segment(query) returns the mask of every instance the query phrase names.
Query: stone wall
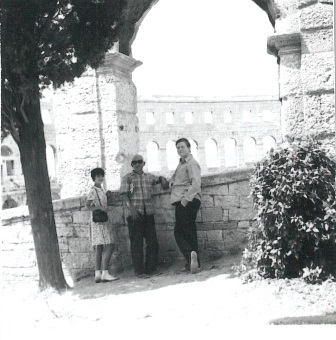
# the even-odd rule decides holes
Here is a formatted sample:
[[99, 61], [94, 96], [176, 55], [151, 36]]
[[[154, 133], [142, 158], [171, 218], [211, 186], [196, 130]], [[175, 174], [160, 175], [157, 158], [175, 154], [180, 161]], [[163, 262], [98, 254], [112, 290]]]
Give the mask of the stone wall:
[[[208, 260], [235, 252], [243, 248], [246, 241], [246, 231], [252, 223], [255, 214], [252, 207], [252, 199], [247, 197], [250, 191], [249, 180], [251, 169], [243, 169], [202, 178], [202, 205], [197, 218], [197, 225], [200, 253], [203, 260]], [[60, 249], [64, 268], [68, 270], [74, 279], [84, 276], [93, 271], [94, 267], [94, 253], [90, 241], [90, 212], [85, 209], [85, 197], [79, 197], [62, 200], [54, 201], [54, 210]], [[20, 207], [3, 211], [1, 232], [2, 246], [2, 268], [3, 280], [8, 281], [25, 279], [29, 277], [36, 280], [38, 275], [32, 235], [27, 207]], [[156, 210], [155, 217], [157, 231], [160, 247], [160, 263], [170, 264], [181, 257], [174, 238], [174, 208], [170, 203], [170, 196], [168, 192], [163, 192], [158, 185], [154, 198]], [[120, 270], [131, 265], [130, 249], [126, 216], [126, 209], [123, 205], [118, 192], [114, 192], [109, 202], [109, 214], [114, 226], [117, 247], [111, 262], [111, 270]]]

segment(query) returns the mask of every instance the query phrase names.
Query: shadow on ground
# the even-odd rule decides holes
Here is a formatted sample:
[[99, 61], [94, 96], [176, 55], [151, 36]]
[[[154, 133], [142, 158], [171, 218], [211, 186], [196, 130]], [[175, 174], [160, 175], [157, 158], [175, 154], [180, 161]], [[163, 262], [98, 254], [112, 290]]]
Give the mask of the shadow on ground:
[[148, 279], [139, 279], [135, 277], [132, 268], [117, 275], [121, 279], [113, 282], [95, 283], [93, 279], [93, 276], [84, 278], [75, 283], [71, 293], [78, 296], [82, 299], [92, 299], [112, 295], [128, 294], [138, 292], [158, 289], [172, 285], [185, 284], [196, 282], [201, 282], [220, 275], [225, 275], [228, 279], [235, 277], [234, 273], [231, 268], [234, 264], [238, 264], [241, 258], [241, 254], [233, 256], [227, 257], [202, 264], [202, 271], [196, 274], [186, 273], [180, 271], [184, 263], [176, 263], [168, 267], [161, 267], [162, 274], [159, 276], [153, 276]]
[[270, 321], [269, 324], [276, 325], [309, 325], [318, 324], [322, 325], [329, 324], [336, 324], [336, 313], [332, 313], [332, 314], [313, 316], [293, 317], [289, 317], [277, 319]]

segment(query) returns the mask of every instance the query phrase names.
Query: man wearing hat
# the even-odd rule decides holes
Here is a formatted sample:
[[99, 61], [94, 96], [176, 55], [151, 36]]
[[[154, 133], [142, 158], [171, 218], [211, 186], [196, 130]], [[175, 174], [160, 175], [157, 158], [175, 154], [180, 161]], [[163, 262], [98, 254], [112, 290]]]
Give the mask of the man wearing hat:
[[[129, 230], [129, 234], [131, 246], [131, 254], [135, 275], [139, 278], [147, 278], [151, 275], [156, 275], [161, 274], [157, 269], [159, 246], [156, 233], [154, 217], [154, 206], [152, 197], [153, 193], [153, 186], [160, 183], [162, 188], [166, 189], [170, 186], [164, 177], [158, 177], [152, 174], [143, 172], [143, 168], [145, 164], [142, 156], [138, 154], [132, 158], [132, 163], [133, 171], [124, 176], [121, 183], [120, 192], [129, 211], [127, 219]], [[143, 238], [146, 242], [146, 252], [144, 261], [143, 246]]]

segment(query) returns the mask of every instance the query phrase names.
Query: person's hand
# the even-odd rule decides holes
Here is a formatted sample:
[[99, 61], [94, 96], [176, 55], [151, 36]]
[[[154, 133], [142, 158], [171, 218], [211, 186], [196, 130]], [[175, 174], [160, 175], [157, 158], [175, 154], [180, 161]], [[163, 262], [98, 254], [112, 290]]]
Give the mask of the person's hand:
[[136, 207], [130, 206], [129, 207], [129, 208], [131, 215], [132, 220], [135, 221], [139, 219], [139, 212], [134, 208]]
[[187, 205], [189, 202], [184, 196], [181, 201], [181, 203], [183, 207], [187, 206]]
[[163, 177], [161, 177], [160, 180], [162, 189], [166, 190], [169, 189], [169, 182]]

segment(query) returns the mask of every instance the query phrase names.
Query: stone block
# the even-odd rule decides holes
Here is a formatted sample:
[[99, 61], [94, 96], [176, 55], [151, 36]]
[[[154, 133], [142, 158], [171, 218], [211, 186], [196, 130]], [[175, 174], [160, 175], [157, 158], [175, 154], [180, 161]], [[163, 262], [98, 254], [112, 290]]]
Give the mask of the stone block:
[[68, 238], [64, 237], [58, 237], [58, 241], [59, 247], [60, 252], [63, 253], [69, 252]]
[[223, 235], [225, 246], [226, 248], [230, 248], [236, 246], [241, 245], [247, 242], [247, 234], [245, 230], [238, 229], [236, 230], [225, 230], [223, 231]]
[[209, 223], [210, 222], [206, 223], [196, 223], [197, 227], [197, 230], [201, 231], [212, 230], [214, 229], [213, 224], [214, 223]]
[[322, 29], [324, 30], [310, 31], [304, 31], [302, 34], [302, 40], [301, 45], [302, 53], [304, 54], [322, 52], [328, 52], [334, 50], [333, 39], [333, 29]]
[[164, 224], [159, 223], [161, 224], [155, 223], [156, 230], [167, 230], [167, 226], [168, 225]]
[[167, 223], [175, 223], [175, 210], [166, 210], [164, 211], [165, 221]]
[[228, 222], [229, 220], [229, 210], [227, 209], [223, 209], [223, 220], [224, 222]]
[[300, 70], [301, 66], [301, 55], [302, 54], [298, 53], [293, 54], [281, 55], [280, 64], [280, 76], [279, 80], [280, 86], [280, 97], [284, 97], [286, 96], [300, 94], [302, 93], [301, 78], [301, 74]]
[[159, 231], [158, 229], [157, 234], [158, 240], [160, 247], [160, 252], [174, 251], [178, 251], [179, 250], [175, 240], [174, 233], [170, 231]]
[[248, 181], [242, 181], [244, 182], [233, 183], [229, 184], [229, 195], [236, 196], [247, 196], [250, 194], [251, 190], [251, 188]]
[[161, 206], [161, 200], [160, 195], [157, 195], [153, 196], [153, 203], [155, 208], [160, 208]]
[[293, 135], [301, 135], [305, 133], [304, 112], [302, 96], [296, 95], [298, 96], [294, 96], [284, 97], [282, 101], [281, 113], [282, 115], [281, 122], [282, 130], [284, 135], [288, 134]]
[[122, 240], [118, 240], [117, 247], [118, 252], [123, 253], [125, 252], [128, 253], [130, 252], [130, 242], [129, 238], [126, 238]]
[[207, 241], [211, 241], [222, 240], [223, 238], [223, 231], [221, 230], [208, 230], [210, 231], [205, 231], [205, 233]]
[[71, 225], [67, 226], [57, 226], [57, 233], [58, 237], [72, 237], [74, 234], [73, 230], [73, 226]]
[[93, 248], [92, 246], [89, 238], [70, 238], [68, 239], [69, 251], [72, 253], [87, 253], [91, 252]]
[[91, 212], [87, 210], [82, 210], [84, 211], [74, 211], [72, 215], [72, 216], [73, 223], [88, 223], [89, 220], [90, 222], [91, 216]]
[[202, 222], [203, 221], [202, 218], [202, 209], [199, 209], [197, 213], [196, 220], [196, 222]]
[[123, 207], [113, 206], [114, 207], [110, 207], [110, 209], [108, 212], [109, 218], [113, 225], [125, 225], [124, 215], [124, 211]]
[[223, 240], [208, 240], [207, 242], [206, 240], [205, 246], [206, 250], [213, 251], [220, 251], [225, 249], [225, 244]]
[[94, 270], [95, 260], [95, 255], [92, 248], [92, 252], [82, 253], [62, 253], [61, 255], [62, 261], [64, 264], [69, 270], [74, 269], [89, 269]]
[[164, 195], [160, 195], [161, 205], [164, 209], [174, 209], [174, 206], [171, 205], [170, 195], [168, 194], [162, 194]]
[[245, 209], [253, 208], [253, 199], [252, 197], [248, 197], [244, 196], [246, 197], [240, 197], [239, 200], [239, 207], [242, 208], [247, 208]]
[[214, 198], [216, 207], [221, 207], [226, 209], [230, 209], [232, 207], [238, 207], [239, 205], [239, 197], [237, 196], [228, 195], [226, 196], [215, 196]]
[[155, 222], [155, 223], [160, 224], [165, 224], [166, 222], [165, 215], [165, 211], [162, 209], [156, 209], [155, 212], [154, 216]]
[[334, 52], [323, 52], [321, 53], [316, 53], [306, 54], [302, 55], [302, 80], [303, 90], [305, 94], [328, 91], [333, 91], [334, 87]]
[[76, 209], [74, 208], [80, 209], [81, 207], [81, 202], [79, 197], [77, 198], [72, 198], [64, 199], [63, 202], [63, 209], [65, 210]]
[[333, 6], [326, 4], [318, 3], [311, 6], [302, 9], [300, 13], [300, 25], [301, 31], [308, 30], [327, 28], [333, 28]]
[[236, 208], [231, 208], [229, 211], [229, 221], [235, 221], [248, 220], [252, 220], [256, 214], [252, 209]]
[[72, 224], [72, 214], [66, 211], [61, 211], [59, 212], [54, 215], [55, 219], [56, 226], [64, 226], [68, 224]]
[[226, 229], [227, 225], [227, 223], [221, 222], [215, 222], [213, 225], [213, 229], [216, 230], [221, 230]]
[[226, 184], [219, 184], [215, 186], [203, 187], [202, 188], [202, 194], [221, 195], [227, 195], [228, 193], [228, 185]]
[[119, 241], [120, 238], [124, 239], [122, 238], [129, 238], [129, 232], [128, 227], [124, 226], [120, 226], [116, 228], [116, 233]]
[[73, 226], [73, 237], [79, 237], [89, 238], [90, 236], [90, 229], [91, 229], [89, 225], [84, 226], [82, 225], [75, 225], [77, 226]]
[[212, 222], [223, 221], [223, 215], [222, 208], [218, 207], [213, 207], [215, 208], [202, 208], [203, 223], [204, 222]]
[[238, 228], [242, 229], [246, 229], [250, 227], [250, 222], [248, 221], [239, 221], [238, 224]]
[[214, 197], [211, 195], [202, 195], [202, 207], [213, 207], [214, 205]]
[[324, 94], [322, 95], [305, 95], [303, 99], [304, 103], [305, 115], [305, 123], [307, 131], [313, 131], [318, 134], [323, 135], [333, 133], [335, 130], [335, 94]]

